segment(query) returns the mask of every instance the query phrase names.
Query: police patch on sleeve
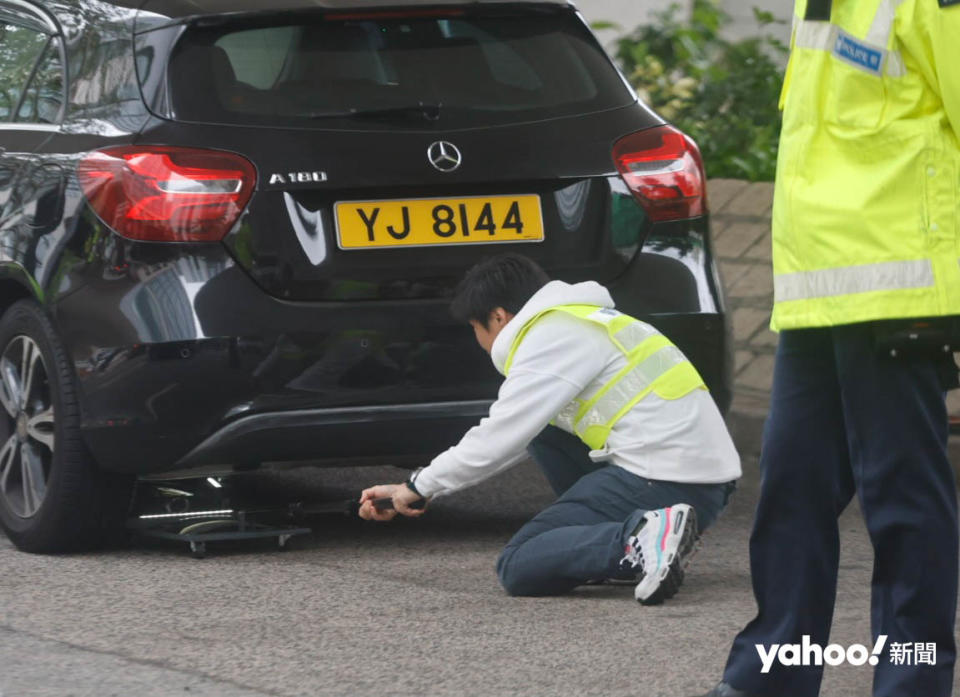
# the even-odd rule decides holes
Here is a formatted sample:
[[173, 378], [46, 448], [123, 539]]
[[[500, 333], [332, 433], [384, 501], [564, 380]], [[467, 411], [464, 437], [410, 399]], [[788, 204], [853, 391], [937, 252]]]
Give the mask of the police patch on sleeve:
[[960, 0], [938, 0], [939, 6], [942, 8], [953, 6], [960, 6]]
[[[886, 52], [884, 49], [871, 45], [854, 37], [843, 30], [838, 30], [837, 37], [833, 47], [832, 54], [840, 60], [845, 62], [853, 67], [877, 76], [882, 75], [883, 64]], [[960, 0], [956, 0], [960, 4]]]

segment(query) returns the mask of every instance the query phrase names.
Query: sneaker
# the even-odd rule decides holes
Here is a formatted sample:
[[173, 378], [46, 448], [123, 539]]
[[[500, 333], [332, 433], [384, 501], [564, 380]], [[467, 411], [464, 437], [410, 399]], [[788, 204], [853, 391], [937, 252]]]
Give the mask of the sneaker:
[[677, 504], [670, 507], [647, 512], [628, 540], [620, 567], [624, 572], [637, 572], [639, 582], [636, 586], [634, 596], [641, 604], [648, 605], [658, 604], [675, 595], [683, 581], [685, 568], [690, 554], [695, 548], [698, 537], [695, 509], [687, 504]]

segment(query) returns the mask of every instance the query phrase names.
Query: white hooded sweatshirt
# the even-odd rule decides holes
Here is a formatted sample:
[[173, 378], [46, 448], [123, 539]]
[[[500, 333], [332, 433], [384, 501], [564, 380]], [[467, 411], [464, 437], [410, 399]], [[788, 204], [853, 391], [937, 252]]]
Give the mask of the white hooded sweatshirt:
[[[598, 389], [626, 365], [624, 355], [613, 345], [604, 329], [562, 313], [550, 313], [535, 323], [522, 341], [489, 415], [464, 435], [460, 442], [435, 458], [429, 466], [421, 470], [415, 481], [417, 489], [426, 497], [444, 494], [475, 484], [527, 458], [526, 447], [572, 399], [588, 388]], [[664, 400], [652, 393], [643, 398], [615, 424], [603, 450], [590, 452], [594, 461], [606, 461], [648, 479], [693, 483], [725, 483], [741, 476], [740, 460], [718, 409], [707, 391], [698, 389], [677, 400]], [[548, 308], [565, 304], [585, 304], [613, 308], [613, 300], [606, 289], [594, 281], [572, 285], [554, 280], [539, 290], [500, 331], [490, 351], [494, 365], [501, 374], [517, 333], [535, 315]]]

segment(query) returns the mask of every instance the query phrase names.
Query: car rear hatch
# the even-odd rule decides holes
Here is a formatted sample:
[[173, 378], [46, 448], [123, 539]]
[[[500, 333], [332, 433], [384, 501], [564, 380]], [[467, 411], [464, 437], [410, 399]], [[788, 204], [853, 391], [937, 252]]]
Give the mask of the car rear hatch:
[[[138, 63], [145, 96], [153, 111], [167, 120], [150, 129], [143, 140], [226, 150], [244, 155], [257, 168], [257, 185], [244, 215], [223, 240], [237, 261], [270, 295], [293, 300], [425, 299], [448, 296], [465, 270], [483, 256], [511, 249], [530, 255], [558, 279], [610, 281], [622, 272], [638, 248], [649, 223], [615, 168], [611, 150], [620, 136], [662, 123], [640, 104], [574, 9], [554, 4], [481, 5], [348, 10], [199, 17], [138, 33]], [[151, 66], [144, 56], [169, 55], [163, 66]]]

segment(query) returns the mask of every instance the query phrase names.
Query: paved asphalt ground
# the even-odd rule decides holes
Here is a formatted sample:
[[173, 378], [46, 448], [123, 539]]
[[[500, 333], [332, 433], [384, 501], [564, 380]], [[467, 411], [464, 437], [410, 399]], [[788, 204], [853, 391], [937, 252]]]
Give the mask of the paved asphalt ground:
[[[5, 697], [91, 697], [397, 695], [518, 695], [689, 696], [705, 691], [719, 677], [732, 636], [753, 614], [747, 559], [747, 540], [758, 480], [755, 461], [747, 461], [745, 482], [727, 512], [708, 534], [679, 595], [662, 607], [644, 608], [633, 601], [631, 587], [585, 587], [564, 598], [510, 599], [500, 589], [493, 569], [498, 550], [520, 524], [551, 499], [544, 481], [529, 463], [468, 491], [438, 502], [424, 519], [385, 525], [335, 518], [320, 520], [313, 538], [302, 537], [282, 554], [266, 543], [213, 549], [206, 560], [193, 560], [180, 545], [141, 541], [128, 548], [76, 556], [44, 557], [19, 553], [0, 536], [0, 693]], [[869, 581], [872, 555], [857, 509], [843, 516], [842, 576], [832, 642], [869, 644]], [[372, 482], [402, 478], [399, 470], [303, 470], [250, 477], [245, 486], [268, 498], [344, 498]], [[869, 695], [869, 668], [843, 666], [827, 669], [823, 695], [839, 697]]]

